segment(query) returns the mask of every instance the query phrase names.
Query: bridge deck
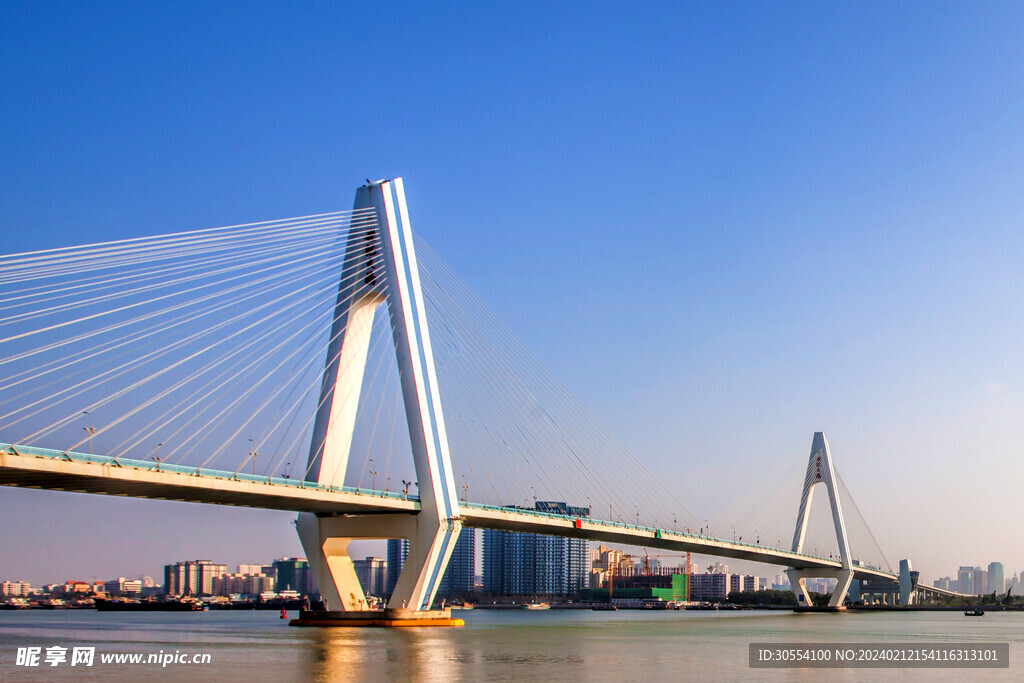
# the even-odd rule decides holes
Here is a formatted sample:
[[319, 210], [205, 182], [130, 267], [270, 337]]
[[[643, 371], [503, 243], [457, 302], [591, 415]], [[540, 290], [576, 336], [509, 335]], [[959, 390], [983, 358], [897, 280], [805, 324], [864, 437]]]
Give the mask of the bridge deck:
[[[395, 492], [370, 491], [347, 487], [329, 487], [299, 480], [152, 463], [127, 459], [0, 444], [0, 485], [272, 509], [323, 514], [419, 513], [420, 505], [416, 498]], [[465, 526], [552, 535], [740, 559], [799, 568], [836, 569], [841, 565], [836, 560], [805, 555], [769, 547], [587, 518], [577, 519], [527, 509], [460, 503], [461, 516]], [[857, 567], [856, 576], [895, 579], [895, 575], [872, 567]]]
[[419, 502], [396, 495], [366, 495], [356, 489], [319, 487], [302, 481], [169, 465], [160, 465], [121, 458], [114, 460], [105, 456], [67, 453], [17, 446], [4, 448], [0, 444], [0, 485], [169, 500], [320, 513], [419, 512]]

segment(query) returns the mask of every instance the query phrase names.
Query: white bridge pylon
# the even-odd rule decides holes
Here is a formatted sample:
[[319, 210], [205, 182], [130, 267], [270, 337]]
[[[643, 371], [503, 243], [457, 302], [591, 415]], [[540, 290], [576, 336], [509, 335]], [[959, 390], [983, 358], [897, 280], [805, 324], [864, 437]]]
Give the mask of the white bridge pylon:
[[365, 370], [374, 314], [380, 305], [387, 304], [421, 500], [420, 513], [326, 516], [300, 512], [296, 527], [328, 610], [367, 610], [367, 602], [347, 549], [351, 539], [407, 538], [410, 543], [409, 553], [388, 606], [392, 608], [429, 609], [461, 530], [461, 520], [413, 240], [402, 179], [375, 181], [357, 189], [354, 209], [374, 209], [378, 227], [375, 233], [351, 235], [347, 245], [309, 457], [307, 480], [323, 485], [341, 485], [347, 466]]
[[828, 605], [831, 609], [842, 607], [854, 576], [854, 571], [836, 477], [828, 442], [822, 432], [815, 432], [813, 440], [803, 487], [792, 547], [793, 553], [802, 553], [815, 486], [825, 484], [829, 499], [839, 550], [841, 567], [836, 569], [805, 569], [789, 568], [786, 572], [797, 600], [798, 607], [812, 607], [811, 597], [805, 585], [805, 579], [810, 577], [837, 578], [837, 585], [831, 596]]

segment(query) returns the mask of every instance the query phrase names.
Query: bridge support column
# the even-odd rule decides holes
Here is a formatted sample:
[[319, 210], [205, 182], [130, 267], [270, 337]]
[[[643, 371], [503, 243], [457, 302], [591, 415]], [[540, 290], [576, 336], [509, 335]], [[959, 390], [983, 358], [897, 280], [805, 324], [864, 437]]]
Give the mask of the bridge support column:
[[805, 578], [810, 578], [805, 571], [790, 568], [786, 570], [786, 573], [795, 596], [798, 607], [812, 606], [813, 604], [810, 594], [805, 585]]
[[900, 561], [899, 576], [899, 605], [906, 606], [912, 604], [914, 588], [914, 583], [912, 573], [911, 563], [909, 559], [904, 559]]
[[829, 601], [829, 608], [842, 608], [854, 573], [836, 477], [828, 443], [822, 432], [816, 432], [813, 438], [797, 520], [792, 549], [796, 553], [802, 553], [814, 491], [818, 484], [825, 485], [830, 504], [839, 550], [841, 568], [833, 570], [789, 568], [787, 572], [797, 600], [798, 609], [812, 607], [810, 596], [804, 584], [804, 579], [810, 577], [837, 578], [837, 585]]
[[809, 592], [806, 587], [805, 578], [835, 578], [838, 582], [828, 602], [828, 608], [839, 608], [844, 606], [853, 577], [853, 571], [841, 569], [832, 570], [824, 569], [800, 569], [788, 568], [786, 573], [797, 600], [797, 608], [813, 607], [813, 603]]
[[861, 595], [860, 591], [861, 585], [861, 581], [857, 579], [853, 579], [851, 582], [847, 597], [851, 603], [855, 603], [861, 601]]

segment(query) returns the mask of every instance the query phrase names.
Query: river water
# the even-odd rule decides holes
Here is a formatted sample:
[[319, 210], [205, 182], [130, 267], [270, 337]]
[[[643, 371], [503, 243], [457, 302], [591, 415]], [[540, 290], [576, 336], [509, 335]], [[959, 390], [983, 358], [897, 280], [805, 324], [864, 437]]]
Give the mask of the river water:
[[[615, 612], [552, 610], [542, 612], [479, 610], [461, 612], [467, 624], [462, 628], [389, 629], [292, 628], [274, 612], [121, 613], [34, 611], [0, 612], [0, 681], [35, 680], [312, 681], [387, 680], [531, 681], [786, 680], [1018, 680], [1024, 677], [1024, 612], [993, 613], [970, 619], [957, 612], [797, 614], [786, 612], [619, 611]], [[947, 669], [906, 670], [886, 669], [772, 670], [748, 668], [749, 642], [786, 642], [965, 643], [1010, 642], [1010, 668], [993, 670]], [[103, 664], [99, 655], [114, 653], [168, 654], [210, 654], [209, 664]], [[69, 660], [54, 666], [18, 666], [18, 648], [66, 646]], [[96, 647], [93, 666], [69, 666], [72, 647]]]

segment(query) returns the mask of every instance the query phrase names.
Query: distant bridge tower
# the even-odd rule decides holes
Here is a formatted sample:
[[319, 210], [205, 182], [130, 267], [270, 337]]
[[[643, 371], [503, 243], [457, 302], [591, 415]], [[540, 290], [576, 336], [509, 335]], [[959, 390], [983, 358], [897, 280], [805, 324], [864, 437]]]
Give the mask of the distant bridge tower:
[[462, 527], [459, 508], [408, 212], [401, 178], [370, 183], [357, 190], [354, 209], [373, 209], [377, 220], [376, 234], [353, 231], [349, 237], [336, 303], [335, 314], [309, 456], [307, 480], [324, 485], [340, 485], [345, 476], [367, 358], [374, 313], [382, 303], [388, 307], [422, 508], [418, 514], [385, 514], [330, 516], [300, 513], [296, 527], [328, 610], [366, 610], [367, 603], [347, 550], [351, 540], [359, 538], [408, 538], [410, 550], [388, 606], [425, 611], [431, 604]]
[[914, 604], [916, 595], [916, 573], [913, 571], [910, 559], [902, 559], [899, 565], [899, 604], [903, 606], [908, 606]]
[[841, 567], [837, 569], [787, 569], [787, 574], [797, 600], [798, 607], [812, 607], [811, 598], [804, 582], [807, 577], [837, 578], [837, 585], [831, 596], [828, 604], [830, 608], [842, 608], [853, 578], [854, 572], [838, 488], [828, 442], [822, 432], [817, 431], [814, 435], [799, 508], [792, 548], [794, 553], [802, 553], [814, 491], [816, 485], [825, 484], [829, 498], [834, 526], [839, 547]]

